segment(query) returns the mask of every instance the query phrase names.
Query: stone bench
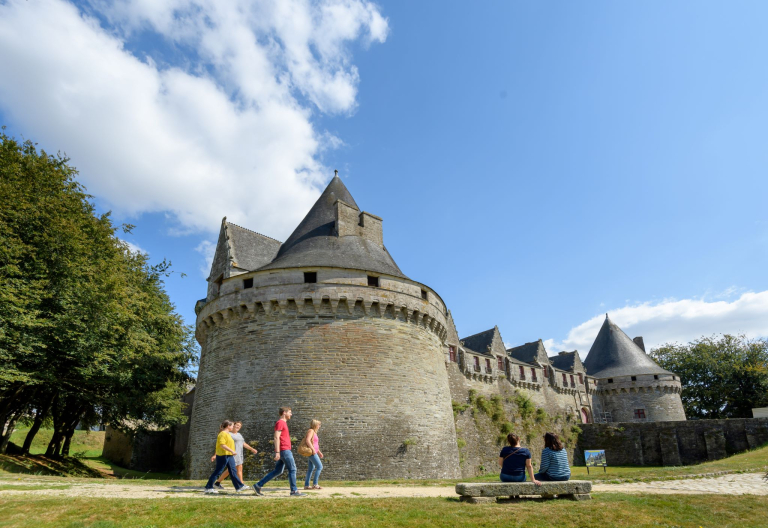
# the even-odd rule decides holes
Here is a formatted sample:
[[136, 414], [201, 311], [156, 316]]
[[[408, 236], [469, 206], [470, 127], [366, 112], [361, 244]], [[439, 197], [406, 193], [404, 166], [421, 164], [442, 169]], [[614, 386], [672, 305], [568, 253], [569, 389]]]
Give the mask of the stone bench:
[[538, 486], [531, 482], [509, 483], [502, 482], [482, 483], [457, 483], [455, 489], [462, 502], [477, 503], [496, 501], [501, 502], [512, 502], [519, 501], [521, 496], [539, 496], [545, 499], [560, 498], [574, 500], [590, 500], [591, 496], [592, 483], [588, 481], [571, 480], [560, 482], [543, 482]]

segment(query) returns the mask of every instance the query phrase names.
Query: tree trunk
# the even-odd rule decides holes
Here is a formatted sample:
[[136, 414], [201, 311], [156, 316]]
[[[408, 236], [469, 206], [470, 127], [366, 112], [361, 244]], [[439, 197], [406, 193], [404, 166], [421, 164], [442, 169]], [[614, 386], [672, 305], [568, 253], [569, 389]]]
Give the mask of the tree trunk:
[[15, 428], [18, 419], [23, 412], [19, 411], [11, 417], [10, 421], [8, 422], [5, 434], [0, 437], [0, 454], [5, 454], [12, 434]]
[[22, 448], [22, 452], [24, 455], [28, 455], [34, 438], [38, 432], [43, 422], [49, 413], [55, 397], [55, 393], [53, 393], [43, 402], [42, 407], [38, 408], [35, 417], [34, 421], [26, 437]]
[[70, 454], [70, 450], [71, 440], [74, 433], [74, 431], [68, 431], [67, 435], [65, 437], [61, 452], [62, 456], [69, 456]]

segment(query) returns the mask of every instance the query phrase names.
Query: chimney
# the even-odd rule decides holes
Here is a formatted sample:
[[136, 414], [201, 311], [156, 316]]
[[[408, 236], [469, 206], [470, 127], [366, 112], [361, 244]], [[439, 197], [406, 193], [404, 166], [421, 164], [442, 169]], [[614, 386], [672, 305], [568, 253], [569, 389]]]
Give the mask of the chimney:
[[380, 246], [383, 246], [383, 237], [382, 218], [363, 211], [359, 216], [359, 224], [361, 227], [361, 235], [364, 239], [369, 240]]
[[643, 350], [643, 352], [646, 352], [644, 341], [642, 336], [638, 336], [633, 339], [633, 341], [637, 346]]
[[336, 220], [335, 227], [336, 235], [340, 237], [357, 235], [359, 228], [359, 214], [358, 210], [354, 207], [341, 200], [337, 200], [335, 203], [335, 212]]

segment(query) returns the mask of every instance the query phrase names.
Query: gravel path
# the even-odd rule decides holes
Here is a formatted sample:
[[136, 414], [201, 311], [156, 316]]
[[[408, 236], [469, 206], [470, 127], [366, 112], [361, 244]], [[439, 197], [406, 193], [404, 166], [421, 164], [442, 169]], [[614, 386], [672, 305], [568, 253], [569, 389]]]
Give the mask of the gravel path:
[[[204, 495], [200, 487], [178, 487], [143, 485], [128, 485], [93, 483], [49, 483], [29, 479], [11, 480], [2, 479], [0, 485], [0, 500], [8, 500], [21, 495], [40, 497], [138, 498], [146, 499], [165, 498], [192, 498], [205, 497], [210, 499], [225, 498], [244, 500], [267, 500], [277, 498], [289, 498], [288, 487], [270, 487], [264, 489], [264, 497], [257, 497], [252, 490], [237, 494], [230, 487], [216, 495]], [[768, 484], [763, 473], [727, 475], [713, 478], [691, 479], [636, 483], [598, 484], [593, 485], [593, 493], [607, 492], [637, 494], [677, 494], [768, 495]], [[307, 498], [375, 498], [398, 497], [456, 497], [454, 486], [382, 486], [378, 487], [330, 487], [319, 490], [306, 491]], [[13, 490], [11, 486], [23, 486], [23, 489]]]

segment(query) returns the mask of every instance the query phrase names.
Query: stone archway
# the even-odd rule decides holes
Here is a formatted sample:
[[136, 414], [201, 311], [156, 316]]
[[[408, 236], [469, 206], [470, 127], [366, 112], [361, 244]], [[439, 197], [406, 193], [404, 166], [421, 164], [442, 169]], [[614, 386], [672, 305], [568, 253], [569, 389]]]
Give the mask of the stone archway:
[[580, 411], [580, 415], [582, 423], [591, 423], [591, 420], [589, 411], [587, 408], [583, 407]]

